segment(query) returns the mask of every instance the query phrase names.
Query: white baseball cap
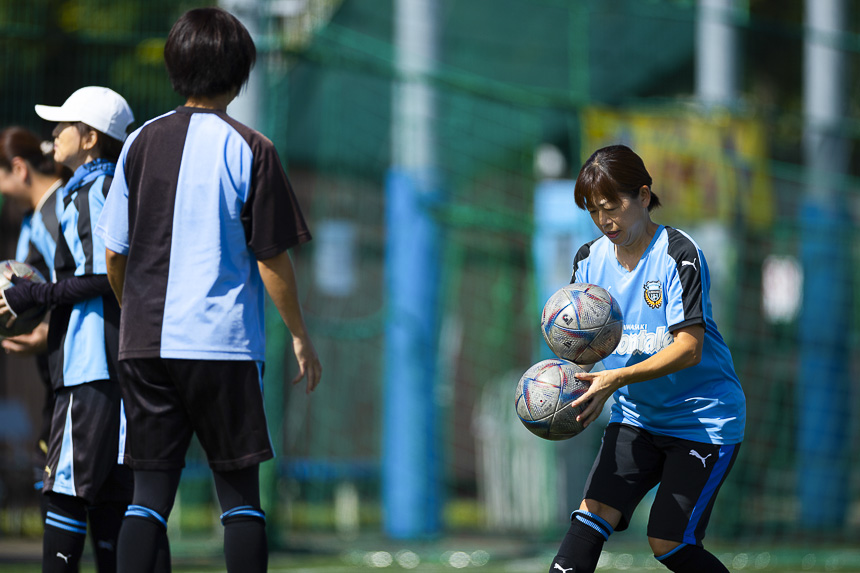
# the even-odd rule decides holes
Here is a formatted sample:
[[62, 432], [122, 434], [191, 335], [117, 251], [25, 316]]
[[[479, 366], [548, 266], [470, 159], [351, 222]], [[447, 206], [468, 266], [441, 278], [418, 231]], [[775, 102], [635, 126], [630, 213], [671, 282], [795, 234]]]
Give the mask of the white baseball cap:
[[109, 88], [96, 86], [89, 86], [78, 89], [60, 106], [35, 105], [36, 114], [47, 121], [58, 122], [82, 122], [99, 131], [119, 141], [125, 141], [127, 134], [127, 129], [134, 119], [131, 109], [125, 99], [117, 93]]

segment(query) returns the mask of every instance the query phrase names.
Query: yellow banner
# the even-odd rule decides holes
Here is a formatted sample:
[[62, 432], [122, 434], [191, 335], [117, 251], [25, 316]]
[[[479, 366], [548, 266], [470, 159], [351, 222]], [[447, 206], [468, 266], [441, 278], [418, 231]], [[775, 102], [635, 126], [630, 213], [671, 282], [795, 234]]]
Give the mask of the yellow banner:
[[769, 227], [774, 217], [772, 188], [768, 171], [766, 137], [763, 125], [756, 121], [724, 114], [701, 116], [685, 110], [661, 111], [620, 111], [591, 107], [583, 113], [583, 160], [598, 148], [619, 143], [628, 145], [642, 157], [653, 180], [652, 190], [661, 198], [660, 219], [673, 226], [707, 220], [718, 220], [726, 223], [740, 219], [757, 228]]

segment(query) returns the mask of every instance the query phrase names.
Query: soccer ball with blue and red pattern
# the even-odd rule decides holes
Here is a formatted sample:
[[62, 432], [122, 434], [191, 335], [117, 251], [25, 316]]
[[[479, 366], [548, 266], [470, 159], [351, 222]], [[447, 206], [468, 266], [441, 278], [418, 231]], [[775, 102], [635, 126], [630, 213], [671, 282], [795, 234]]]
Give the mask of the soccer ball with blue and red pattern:
[[535, 435], [548, 440], [564, 440], [579, 434], [584, 428], [576, 419], [588, 403], [573, 408], [569, 405], [588, 390], [588, 383], [578, 380], [574, 374], [586, 371], [580, 366], [561, 359], [548, 359], [537, 363], [527, 370], [520, 379], [515, 392], [515, 406], [517, 414], [524, 426]]
[[541, 330], [547, 344], [556, 356], [580, 365], [594, 364], [611, 354], [620, 342], [623, 330], [623, 316], [618, 302], [603, 288], [597, 285], [585, 283], [574, 283], [561, 288], [548, 299], [544, 307], [541, 320]]
[[[38, 283], [44, 283], [45, 279], [37, 269], [27, 263], [11, 260], [0, 261], [0, 292], [14, 285], [7, 276], [17, 275], [22, 280]], [[48, 309], [42, 305], [19, 314], [12, 326], [6, 328], [6, 320], [0, 320], [0, 336], [9, 337], [32, 332], [45, 316]]]

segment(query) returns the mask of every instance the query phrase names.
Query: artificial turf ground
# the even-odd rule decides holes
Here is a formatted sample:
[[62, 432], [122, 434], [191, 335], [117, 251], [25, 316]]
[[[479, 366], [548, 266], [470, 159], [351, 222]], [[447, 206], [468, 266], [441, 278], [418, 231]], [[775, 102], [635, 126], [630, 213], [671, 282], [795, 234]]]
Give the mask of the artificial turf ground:
[[[289, 550], [272, 552], [269, 565], [269, 572], [340, 573], [379, 570], [429, 572], [474, 571], [478, 573], [546, 573], [554, 551], [553, 544], [495, 537], [452, 537], [430, 542], [399, 544], [395, 542], [369, 538], [340, 543], [334, 536], [322, 536]], [[809, 573], [827, 572], [860, 573], [860, 548], [783, 546], [757, 549], [720, 547], [712, 549], [732, 572]], [[174, 573], [219, 573], [224, 571], [219, 539], [189, 539], [172, 543]], [[606, 573], [636, 573], [650, 571], [667, 571], [644, 548], [621, 545], [603, 553], [597, 572]], [[38, 573], [41, 569], [39, 561], [40, 545], [38, 539], [18, 540], [6, 538], [0, 540], [0, 573]], [[96, 572], [91, 559], [86, 554], [80, 573]]]

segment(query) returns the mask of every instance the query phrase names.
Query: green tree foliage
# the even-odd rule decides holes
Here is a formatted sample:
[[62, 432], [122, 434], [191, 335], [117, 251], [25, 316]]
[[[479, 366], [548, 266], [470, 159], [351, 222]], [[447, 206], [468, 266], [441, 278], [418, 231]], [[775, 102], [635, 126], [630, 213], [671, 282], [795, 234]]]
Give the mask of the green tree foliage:
[[162, 58], [164, 40], [173, 22], [192, 3], [169, 0], [32, 0], [25, 2], [2, 0], [0, 4], [0, 73], [5, 80], [0, 87], [0, 125], [19, 124], [34, 128], [47, 137], [51, 128], [33, 114], [33, 104], [40, 103], [58, 105], [74, 90], [85, 85], [103, 85], [118, 91], [129, 101], [137, 120], [136, 125], [181, 103], [180, 99], [172, 91], [164, 69]]

